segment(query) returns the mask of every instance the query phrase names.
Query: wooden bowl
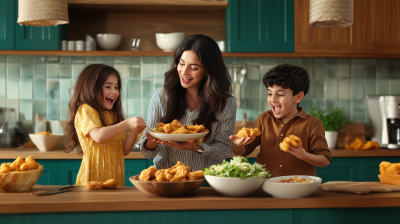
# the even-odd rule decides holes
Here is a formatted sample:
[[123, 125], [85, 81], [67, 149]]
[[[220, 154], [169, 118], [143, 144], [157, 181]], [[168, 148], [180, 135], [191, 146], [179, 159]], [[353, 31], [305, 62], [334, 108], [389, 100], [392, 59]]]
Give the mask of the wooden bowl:
[[197, 189], [202, 186], [205, 181], [204, 177], [196, 180], [178, 181], [174, 182], [166, 181], [143, 181], [138, 179], [139, 175], [136, 175], [129, 178], [129, 179], [136, 188], [145, 193], [156, 194], [154, 195], [168, 197], [179, 196], [187, 194]]

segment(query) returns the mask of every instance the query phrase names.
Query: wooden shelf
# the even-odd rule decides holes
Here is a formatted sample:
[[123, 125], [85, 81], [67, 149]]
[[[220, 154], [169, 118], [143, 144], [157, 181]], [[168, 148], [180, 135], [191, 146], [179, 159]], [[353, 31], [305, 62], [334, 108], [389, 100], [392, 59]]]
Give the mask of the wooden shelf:
[[[71, 56], [173, 56], [173, 52], [151, 51], [100, 51], [35, 51], [9, 50], [3, 50], [5, 51], [0, 51], [0, 55], [48, 55]], [[223, 52], [222, 55], [224, 57], [248, 57], [271, 58], [334, 58], [382, 58], [395, 59], [400, 58], [400, 54], [358, 54], [324, 53], [233, 53]]]
[[198, 6], [221, 7], [225, 7], [225, 9], [228, 5], [228, 1], [221, 1], [201, 0], [68, 0], [68, 4], [71, 5], [77, 4], [100, 5], [146, 5], [153, 6], [157, 5], [170, 6]]

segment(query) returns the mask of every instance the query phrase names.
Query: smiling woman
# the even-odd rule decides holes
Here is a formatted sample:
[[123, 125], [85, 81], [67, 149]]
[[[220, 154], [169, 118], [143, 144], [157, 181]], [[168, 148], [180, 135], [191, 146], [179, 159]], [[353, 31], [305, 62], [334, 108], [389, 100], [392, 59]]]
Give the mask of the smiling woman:
[[195, 124], [204, 125], [209, 131], [203, 143], [196, 145], [193, 139], [184, 143], [178, 143], [174, 141], [162, 141], [153, 137], [149, 133], [144, 134], [141, 140], [141, 152], [149, 159], [154, 159], [154, 163], [157, 169], [161, 169], [173, 166], [178, 161], [185, 163], [194, 170], [201, 170], [212, 165], [220, 163], [232, 154], [232, 143], [228, 137], [233, 133], [236, 113], [236, 101], [231, 95], [231, 81], [219, 48], [216, 42], [208, 36], [197, 34], [188, 37], [180, 44], [174, 54], [174, 60], [170, 70], [165, 73], [164, 87], [156, 91], [153, 95], [150, 104], [147, 124], [152, 128], [156, 128], [158, 123], [169, 123], [176, 119], [183, 125], [191, 125]]

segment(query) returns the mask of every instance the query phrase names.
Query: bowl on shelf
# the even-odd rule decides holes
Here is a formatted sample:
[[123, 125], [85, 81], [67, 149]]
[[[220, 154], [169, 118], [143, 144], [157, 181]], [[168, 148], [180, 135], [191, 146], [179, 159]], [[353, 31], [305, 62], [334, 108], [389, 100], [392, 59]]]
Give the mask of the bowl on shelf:
[[262, 185], [265, 180], [261, 177], [250, 177], [243, 179], [238, 178], [240, 177], [221, 177], [215, 176], [205, 175], [205, 177], [210, 186], [216, 191], [221, 194], [227, 196], [239, 197], [248, 195], [252, 193], [258, 189]]
[[110, 34], [107, 33], [103, 34], [96, 34], [96, 39], [100, 47], [104, 50], [113, 50], [117, 48], [120, 44], [121, 42], [121, 35], [117, 34]]
[[47, 151], [53, 151], [62, 140], [65, 137], [62, 135], [45, 135], [29, 134], [29, 136], [32, 141], [36, 146], [39, 150], [44, 152]]
[[[265, 192], [276, 198], [302, 198], [307, 197], [315, 192], [319, 187], [321, 185], [322, 179], [318, 177], [312, 176], [294, 175], [296, 176], [283, 176], [271, 178], [266, 180], [263, 185], [262, 188]], [[298, 183], [276, 183], [283, 179], [288, 179], [296, 177], [303, 178], [307, 180], [314, 180], [314, 182]]]
[[175, 33], [156, 33], [156, 40], [157, 46], [165, 52], [174, 52], [175, 50], [184, 39], [185, 35], [185, 33], [183, 32], [177, 32]]
[[144, 181], [138, 179], [139, 175], [135, 175], [130, 177], [129, 179], [134, 186], [141, 191], [145, 193], [154, 194], [158, 196], [163, 196], [168, 197], [179, 196], [187, 194], [197, 189], [202, 186], [205, 181], [204, 177], [196, 180], [178, 181], [173, 182], [167, 181]]

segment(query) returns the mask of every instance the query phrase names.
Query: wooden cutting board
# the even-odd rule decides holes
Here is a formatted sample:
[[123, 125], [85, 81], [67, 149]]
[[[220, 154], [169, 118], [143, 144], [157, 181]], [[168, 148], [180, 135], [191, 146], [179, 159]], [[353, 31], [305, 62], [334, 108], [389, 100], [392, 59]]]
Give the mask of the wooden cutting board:
[[366, 194], [374, 192], [391, 192], [400, 191], [400, 186], [396, 185], [387, 184], [379, 182], [364, 182], [342, 181], [330, 181], [332, 182], [327, 182], [323, 184], [321, 184], [320, 189], [327, 191], [331, 191], [348, 193], [361, 194]]

